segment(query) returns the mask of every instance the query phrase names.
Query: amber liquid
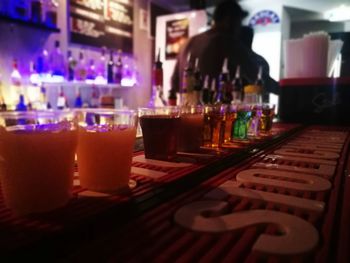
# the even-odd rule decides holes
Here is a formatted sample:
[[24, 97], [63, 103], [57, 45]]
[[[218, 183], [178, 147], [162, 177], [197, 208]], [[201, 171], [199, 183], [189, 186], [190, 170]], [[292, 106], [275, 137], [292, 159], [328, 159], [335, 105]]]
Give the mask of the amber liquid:
[[210, 112], [205, 114], [204, 119], [203, 139], [203, 143], [205, 147], [220, 147], [224, 141], [225, 131], [225, 117], [223, 114], [214, 112]]
[[176, 156], [177, 148], [178, 134], [180, 123], [180, 119], [181, 118], [167, 115], [150, 115], [140, 117], [140, 125], [142, 129], [145, 154], [145, 157], [149, 159], [168, 160], [173, 160]]
[[1, 163], [2, 187], [6, 205], [20, 215], [38, 212], [43, 212], [51, 210], [66, 204], [70, 198], [73, 184], [74, 166], [74, 159], [77, 142], [76, 131], [45, 132], [47, 131], [11, 132], [0, 130], [0, 154], [3, 159]]
[[233, 131], [234, 123], [237, 117], [237, 113], [235, 112], [228, 112], [230, 113], [226, 113], [225, 120], [225, 125], [224, 142], [226, 143], [231, 142]]
[[80, 182], [82, 186], [93, 191], [110, 192], [126, 189], [128, 185], [131, 168], [133, 148], [136, 137], [136, 128], [127, 128], [116, 128], [110, 131], [102, 131], [79, 128], [78, 137], [78, 150], [77, 150], [79, 174]]
[[275, 109], [262, 109], [262, 114], [259, 123], [259, 127], [260, 131], [265, 132], [269, 132], [271, 129], [273, 124], [274, 110]]
[[180, 118], [180, 124], [178, 142], [178, 151], [187, 152], [197, 152], [200, 148], [202, 144], [203, 122], [203, 114], [183, 114]]

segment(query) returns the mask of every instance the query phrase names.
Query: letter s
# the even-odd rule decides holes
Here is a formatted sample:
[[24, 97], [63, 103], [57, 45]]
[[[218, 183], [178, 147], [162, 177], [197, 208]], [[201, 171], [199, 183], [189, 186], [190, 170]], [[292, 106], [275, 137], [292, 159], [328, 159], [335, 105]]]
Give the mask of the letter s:
[[311, 224], [304, 220], [288, 214], [267, 210], [251, 210], [213, 217], [205, 217], [205, 213], [211, 212], [222, 213], [228, 208], [228, 203], [220, 201], [198, 201], [184, 206], [177, 211], [174, 219], [180, 225], [194, 231], [216, 233], [239, 230], [251, 226], [265, 224], [275, 224], [283, 234], [282, 236], [275, 236], [263, 234], [259, 237], [253, 246], [253, 251], [267, 255], [278, 255], [283, 256], [303, 254], [308, 252], [314, 248], [318, 242], [318, 232]]

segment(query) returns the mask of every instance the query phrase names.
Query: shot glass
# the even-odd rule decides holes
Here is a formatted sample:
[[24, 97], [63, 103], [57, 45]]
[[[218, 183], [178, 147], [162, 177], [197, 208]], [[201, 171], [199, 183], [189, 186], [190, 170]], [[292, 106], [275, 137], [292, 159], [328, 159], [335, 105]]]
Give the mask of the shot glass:
[[273, 119], [275, 115], [275, 105], [271, 104], [263, 104], [262, 107], [262, 112], [259, 124], [259, 128], [262, 133], [269, 133], [272, 128], [273, 123]]
[[180, 120], [180, 125], [178, 139], [178, 151], [185, 152], [198, 152], [202, 144], [203, 125], [204, 123], [203, 106], [185, 106], [180, 109], [181, 113]]
[[248, 128], [248, 137], [253, 139], [259, 137], [260, 131], [260, 127], [262, 112], [262, 105], [260, 104], [252, 104], [254, 105], [250, 105], [251, 113], [251, 117], [249, 121]]
[[15, 214], [22, 215], [49, 211], [62, 206], [66, 204], [71, 196], [73, 184], [74, 166], [74, 160], [77, 143], [77, 131], [73, 121], [74, 117], [73, 113], [68, 111], [38, 111], [34, 112], [10, 112], [0, 113], [0, 129], [1, 183], [6, 206], [13, 210]]
[[78, 131], [78, 143], [77, 152], [79, 177], [81, 186], [90, 190], [100, 192], [116, 192], [128, 189], [129, 178], [131, 170], [132, 155], [136, 137], [137, 117], [136, 112], [131, 110], [97, 109], [76, 110], [77, 121], [79, 126]]
[[176, 158], [178, 139], [178, 133], [180, 125], [180, 108], [176, 107], [162, 107], [156, 108], [149, 107], [151, 108], [139, 108], [138, 113], [143, 136], [144, 149], [146, 159], [152, 159], [165, 160], [170, 161]]
[[203, 147], [217, 148], [221, 147], [224, 142], [225, 134], [225, 121], [226, 107], [228, 106], [222, 105], [216, 105], [212, 106], [204, 106], [204, 118], [203, 141]]
[[244, 140], [248, 139], [248, 134], [249, 122], [251, 118], [252, 112], [250, 107], [251, 106], [242, 104], [238, 106], [237, 111], [237, 118], [235, 122], [234, 121], [233, 136], [233, 140]]

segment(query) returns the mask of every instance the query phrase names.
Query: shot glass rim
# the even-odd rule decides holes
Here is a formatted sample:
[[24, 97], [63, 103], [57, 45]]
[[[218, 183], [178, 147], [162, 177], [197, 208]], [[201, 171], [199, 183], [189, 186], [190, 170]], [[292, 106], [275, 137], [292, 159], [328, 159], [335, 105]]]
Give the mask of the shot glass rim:
[[135, 110], [129, 109], [118, 109], [100, 108], [85, 108], [81, 109], [76, 109], [72, 111], [75, 113], [79, 112], [88, 113], [92, 113], [99, 114], [101, 113], [109, 115], [120, 114], [133, 115], [135, 116], [137, 112]]
[[10, 119], [29, 118], [53, 118], [66, 115], [73, 114], [73, 111], [69, 110], [37, 110], [33, 111], [12, 111], [0, 112], [0, 118], [6, 119]]
[[180, 116], [181, 112], [181, 108], [178, 106], [165, 106], [163, 107], [139, 107], [137, 110], [138, 116], [141, 117], [145, 115], [141, 115], [141, 112], [154, 111], [152, 114], [144, 114], [147, 115], [164, 115], [164, 113], [158, 113], [155, 111], [160, 110], [166, 110], [168, 109], [172, 111], [169, 114], [175, 113], [176, 115]]

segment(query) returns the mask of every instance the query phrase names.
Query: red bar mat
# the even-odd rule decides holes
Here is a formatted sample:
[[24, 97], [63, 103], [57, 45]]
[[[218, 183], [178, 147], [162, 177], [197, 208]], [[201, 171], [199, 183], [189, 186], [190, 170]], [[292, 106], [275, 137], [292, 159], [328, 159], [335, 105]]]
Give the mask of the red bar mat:
[[[163, 187], [171, 184], [179, 180], [193, 175], [215, 165], [224, 158], [234, 157], [237, 152], [245, 149], [241, 148], [214, 155], [210, 158], [194, 158], [194, 162], [185, 167], [165, 167], [146, 164], [138, 162], [133, 162], [132, 167], [147, 169], [151, 171], [159, 171], [165, 173], [165, 175], [157, 178], [136, 174], [131, 174], [131, 180], [135, 181], [135, 186], [127, 193], [112, 195], [108, 195], [104, 197], [87, 197], [81, 194], [87, 190], [75, 185], [73, 193], [74, 196], [67, 205], [52, 212], [22, 217], [15, 217], [10, 210], [5, 207], [4, 201], [0, 192], [0, 246], [4, 252], [12, 252], [19, 251], [23, 248], [30, 250], [32, 245], [40, 244], [45, 240], [59, 240], [61, 234], [65, 234], [68, 236], [72, 233], [81, 228], [85, 229], [90, 227], [100, 220], [104, 220], [110, 216], [109, 220], [121, 213], [127, 213], [128, 207], [143, 203], [146, 200], [156, 197]], [[265, 138], [257, 141], [254, 143], [264, 143], [300, 126], [293, 124], [276, 124], [271, 137]], [[144, 153], [136, 152], [135, 157]], [[252, 144], [248, 146], [253, 146], [256, 144]], [[75, 181], [77, 184], [77, 177]]]
[[[192, 190], [180, 195], [135, 219], [122, 229], [117, 227], [108, 235], [79, 250], [71, 259], [102, 259], [109, 262], [273, 262], [334, 262], [338, 259], [347, 260], [349, 241], [349, 233], [342, 233], [339, 223], [348, 224], [349, 213], [346, 209], [349, 202], [344, 199], [341, 203], [343, 173], [348, 164], [350, 137], [348, 128], [318, 127], [309, 128], [283, 143], [267, 149], [264, 153], [233, 166], [199, 185]], [[315, 230], [312, 235], [305, 236], [305, 241], [296, 239], [297, 244], [290, 243], [283, 254], [279, 250], [267, 254], [253, 248], [262, 234], [278, 237], [285, 235], [279, 226], [271, 223], [255, 224], [234, 231], [226, 230], [227, 225], [234, 224], [234, 220], [214, 221], [228, 224], [218, 225], [213, 223], [201, 224], [201, 220], [257, 210], [274, 212], [292, 218]], [[228, 205], [223, 211], [216, 211], [206, 207], [198, 217], [191, 217], [193, 210], [183, 209], [198, 201], [221, 201]], [[312, 145], [322, 141], [322, 146], [332, 145], [333, 140], [342, 141], [336, 160], [330, 155], [319, 156], [320, 152], [328, 152], [320, 149], [306, 149], [305, 145]], [[275, 154], [287, 145], [302, 141], [308, 141], [299, 150], [294, 148], [294, 152], [302, 152], [301, 157], [291, 154], [293, 151], [285, 154]], [[247, 170], [256, 169], [260, 169], [257, 177], [265, 180], [244, 181]], [[318, 238], [314, 245], [307, 248], [306, 240], [315, 233]], [[188, 217], [183, 218], [190, 222], [185, 226], [179, 218], [180, 211], [189, 211]], [[344, 243], [337, 249], [337, 239], [339, 235]], [[224, 228], [218, 232], [210, 232], [212, 228]], [[309, 188], [300, 191], [301, 182]], [[298, 245], [301, 250], [292, 250], [293, 245]], [[348, 196], [349, 189], [347, 184], [344, 196]], [[277, 180], [283, 184], [270, 184]], [[343, 210], [342, 217], [336, 216]], [[304, 169], [301, 173], [295, 168]], [[339, 257], [335, 257], [338, 249]], [[290, 200], [284, 204], [285, 199]], [[319, 187], [318, 191], [313, 187]]]

